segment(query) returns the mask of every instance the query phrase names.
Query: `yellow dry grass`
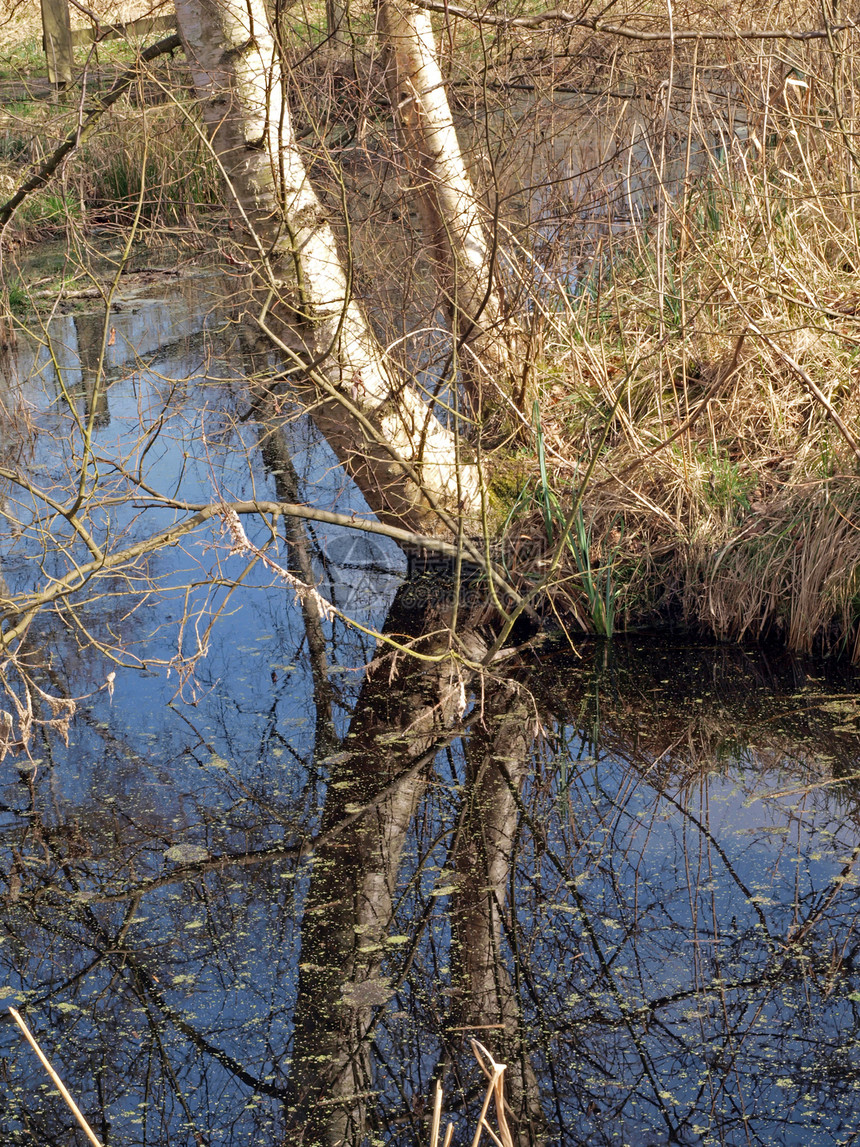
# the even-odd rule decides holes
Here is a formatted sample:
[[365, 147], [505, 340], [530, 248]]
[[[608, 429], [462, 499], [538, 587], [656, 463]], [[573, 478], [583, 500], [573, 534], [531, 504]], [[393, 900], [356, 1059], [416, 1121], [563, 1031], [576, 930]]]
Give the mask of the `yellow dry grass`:
[[[854, 207], [857, 47], [852, 33], [830, 47], [754, 43], [678, 49], [672, 62], [673, 103], [648, 110], [643, 99], [593, 101], [596, 132], [585, 150], [575, 127], [582, 111], [557, 98], [534, 115], [544, 133], [553, 132], [551, 150], [506, 174], [508, 188], [534, 187], [540, 162], [553, 177], [532, 194], [530, 228], [543, 242], [541, 325], [541, 428], [546, 444], [548, 480], [562, 508], [571, 504], [589, 458], [599, 455], [584, 504], [592, 570], [618, 597], [618, 628], [674, 619], [726, 639], [778, 636], [794, 650], [860, 653], [860, 301], [855, 285], [860, 251]], [[622, 49], [615, 61], [615, 87], [667, 83], [666, 45], [647, 61], [639, 48]], [[569, 556], [555, 592], [557, 609], [587, 629], [592, 623], [581, 571]], [[540, 476], [532, 463], [530, 480], [536, 495], [522, 504], [515, 528], [541, 529]], [[704, 60], [721, 66], [717, 75], [702, 70]]]

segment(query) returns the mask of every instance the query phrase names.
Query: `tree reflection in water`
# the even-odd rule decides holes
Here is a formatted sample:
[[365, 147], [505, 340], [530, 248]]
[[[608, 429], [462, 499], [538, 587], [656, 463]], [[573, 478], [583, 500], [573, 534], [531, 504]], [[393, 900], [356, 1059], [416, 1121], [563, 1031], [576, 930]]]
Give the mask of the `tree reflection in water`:
[[[827, 705], [857, 703], [834, 686], [789, 675], [759, 684], [760, 663], [713, 651], [668, 651], [661, 658], [623, 647], [574, 665], [520, 666], [474, 690], [466, 735], [455, 738], [460, 679], [451, 662], [376, 662], [361, 685], [348, 731], [326, 763], [325, 798], [318, 810], [311, 770], [278, 762], [252, 782], [216, 755], [174, 777], [118, 735], [98, 730], [104, 754], [80, 786], [62, 776], [98, 743], [87, 735], [54, 768], [7, 787], [5, 795], [3, 957], [7, 1002], [22, 1001], [105, 1143], [422, 1142], [427, 1134], [426, 1100], [440, 1077], [462, 1138], [481, 1092], [466, 1038], [475, 1031], [509, 1064], [509, 1098], [518, 1142], [849, 1142], [857, 1109], [856, 786], [827, 783], [857, 769], [856, 737], [833, 729]], [[3, 1141], [73, 1143], [71, 1126], [10, 1029], [5, 1036]], [[404, 631], [395, 606], [388, 629]], [[677, 684], [658, 685], [671, 666]]]
[[[518, 1144], [849, 1144], [860, 1117], [858, 1058], [858, 722], [857, 684], [790, 661], [687, 646], [588, 645], [579, 660], [515, 658], [479, 678], [448, 658], [450, 613], [442, 606], [420, 616], [402, 591], [389, 610], [385, 634], [410, 634], [426, 660], [406, 659], [252, 579], [233, 596], [198, 671], [197, 698], [184, 701], [162, 677], [119, 671], [112, 705], [103, 690], [78, 717], [68, 750], [43, 730], [36, 775], [6, 763], [2, 801], [3, 896], [0, 993], [26, 1015], [105, 1145], [427, 1143], [432, 1089], [442, 1079], [457, 1142], [469, 1142], [484, 1089], [467, 1041], [475, 1033], [508, 1067], [509, 1120]], [[10, 1024], [3, 1037], [1, 1137], [9, 1145], [77, 1143], [71, 1121]], [[53, 649], [45, 683], [55, 695], [81, 695], [97, 673], [68, 636], [33, 632]], [[296, 429], [260, 434], [266, 467], [253, 480], [286, 499], [301, 483], [288, 454], [300, 444]], [[325, 575], [324, 537], [287, 526], [291, 568], [303, 577]], [[455, 647], [474, 661], [487, 646], [486, 615], [460, 611]], [[133, 643], [143, 640], [144, 620], [118, 597], [92, 603]], [[153, 606], [157, 629], [170, 621], [167, 599]], [[161, 566], [161, 582], [179, 584], [175, 567]], [[122, 419], [104, 409], [105, 433]]]

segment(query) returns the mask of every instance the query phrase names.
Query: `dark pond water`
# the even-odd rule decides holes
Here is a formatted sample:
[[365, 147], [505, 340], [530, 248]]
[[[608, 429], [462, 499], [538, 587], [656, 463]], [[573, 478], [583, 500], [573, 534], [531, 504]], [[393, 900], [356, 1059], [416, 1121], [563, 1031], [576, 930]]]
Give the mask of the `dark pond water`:
[[[305, 566], [357, 627], [302, 606], [273, 570], [231, 550], [217, 518], [142, 560], [94, 572], [84, 587], [33, 617], [22, 678], [2, 667], [20, 704], [29, 681], [36, 723], [30, 750], [0, 764], [3, 886], [0, 997], [23, 1012], [105, 1145], [428, 1144], [432, 1087], [441, 1078], [456, 1143], [471, 1143], [483, 1090], [468, 1040], [474, 1034], [507, 1066], [510, 1121], [517, 1144], [851, 1144], [860, 1128], [860, 697], [857, 681], [833, 666], [649, 636], [540, 660], [526, 651], [480, 681], [450, 661], [392, 659], [373, 636], [438, 628], [440, 613], [421, 615], [403, 585], [405, 558], [382, 545], [361, 546], [335, 529], [245, 518], [249, 538], [282, 566]], [[112, 319], [105, 396], [93, 384], [94, 318], [59, 317], [40, 350], [22, 341], [5, 368], [27, 403], [30, 435], [6, 437], [6, 466], [17, 459], [39, 491], [7, 488], [2, 568], [8, 596], [47, 587], [92, 556], [63, 517], [52, 516], [43, 495], [67, 505], [81, 484], [83, 424], [94, 415], [81, 518], [100, 547], [116, 553], [181, 519], [179, 504], [288, 496], [347, 512], [365, 510], [311, 426], [287, 407], [261, 425], [248, 401], [247, 360], [213, 313], [200, 331], [200, 287], [168, 302], [141, 297]], [[0, 1141], [14, 1145], [85, 1142], [11, 1021], [0, 1037]], [[49, 722], [64, 713], [46, 697], [79, 699], [66, 744]]]

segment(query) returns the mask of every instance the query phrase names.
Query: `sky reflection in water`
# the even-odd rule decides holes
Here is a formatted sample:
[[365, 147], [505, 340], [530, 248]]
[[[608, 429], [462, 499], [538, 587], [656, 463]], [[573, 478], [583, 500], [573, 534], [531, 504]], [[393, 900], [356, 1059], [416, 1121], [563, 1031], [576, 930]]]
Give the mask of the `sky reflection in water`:
[[[35, 781], [3, 762], [3, 904], [0, 955], [4, 1003], [21, 1006], [105, 1144], [352, 1142], [427, 1143], [427, 1100], [440, 1073], [459, 1141], [470, 1141], [479, 1087], [466, 1039], [472, 1031], [508, 1062], [519, 1143], [850, 1144], [860, 1117], [858, 929], [860, 710], [856, 682], [829, 667], [768, 655], [651, 640], [582, 648], [582, 659], [526, 660], [471, 693], [466, 738], [431, 730], [416, 749], [416, 725], [438, 702], [439, 676], [403, 665], [362, 672], [374, 653], [373, 639], [338, 622], [325, 625], [326, 736], [302, 612], [289, 591], [258, 566], [234, 589], [247, 560], [231, 556], [216, 522], [148, 561], [153, 592], [134, 610], [136, 586], [121, 577], [79, 614], [104, 639], [121, 634], [131, 667], [117, 669], [113, 699], [102, 686], [111, 663], [79, 644], [75, 627], [47, 614], [34, 625], [32, 647], [45, 647], [44, 688], [83, 699], [67, 746], [50, 734], [34, 743]], [[124, 495], [130, 484], [106, 459], [143, 466], [147, 484], [186, 501], [278, 496], [242, 382], [244, 359], [219, 336], [193, 333], [193, 308], [143, 301], [135, 316], [120, 316], [107, 405], [96, 432], [104, 494]], [[333, 528], [313, 528], [307, 538], [322, 589], [365, 625], [382, 627], [406, 565], [396, 550], [355, 551]], [[10, 1024], [2, 1037], [3, 1143], [76, 1143], [69, 1119]], [[54, 377], [21, 351], [18, 365], [41, 429], [32, 473], [59, 494], [77, 445]], [[300, 419], [280, 426], [299, 479], [299, 495], [329, 509], [363, 509], [310, 425]], [[137, 500], [94, 511], [93, 528], [139, 536], [172, 517]], [[31, 534], [7, 544], [2, 570], [13, 591], [39, 582]], [[79, 330], [69, 317], [55, 331], [67, 385], [85, 407]], [[192, 681], [176, 674], [222, 606]], [[433, 769], [414, 762], [443, 738]], [[138, 441], [140, 420], [154, 429], [145, 456]], [[151, 360], [122, 365], [131, 344]], [[183, 337], [157, 353], [169, 327]], [[58, 573], [67, 559], [53, 554], [45, 569]], [[266, 523], [247, 530], [262, 546]]]

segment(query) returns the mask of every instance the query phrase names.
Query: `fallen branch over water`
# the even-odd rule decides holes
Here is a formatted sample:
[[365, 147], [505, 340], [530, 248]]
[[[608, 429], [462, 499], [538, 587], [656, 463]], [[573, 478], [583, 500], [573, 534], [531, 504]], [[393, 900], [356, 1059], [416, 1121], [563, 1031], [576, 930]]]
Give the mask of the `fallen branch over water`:
[[[120, 567], [144, 555], [176, 544], [189, 533], [208, 520], [222, 518], [225, 512], [238, 514], [268, 514], [293, 517], [343, 526], [355, 530], [387, 536], [402, 544], [424, 548], [454, 559], [459, 553], [456, 544], [382, 523], [299, 504], [262, 501], [226, 503], [197, 504], [160, 500], [154, 504], [162, 507], [192, 511], [191, 516], [173, 526], [114, 553], [104, 554], [90, 539], [94, 560], [76, 566], [62, 577], [53, 579], [45, 588], [37, 592], [0, 600], [0, 607], [8, 617], [18, 615], [22, 619], [0, 635], [0, 646], [6, 647], [23, 636], [37, 610], [80, 589], [94, 576]], [[498, 588], [526, 610], [527, 604], [493, 564], [485, 559], [474, 544], [465, 546], [467, 560], [474, 562]], [[22, 486], [39, 498], [39, 491], [14, 471], [0, 469], [0, 477]], [[86, 543], [89, 536], [74, 514], [67, 518]], [[59, 515], [68, 516], [56, 502], [43, 498]]]

